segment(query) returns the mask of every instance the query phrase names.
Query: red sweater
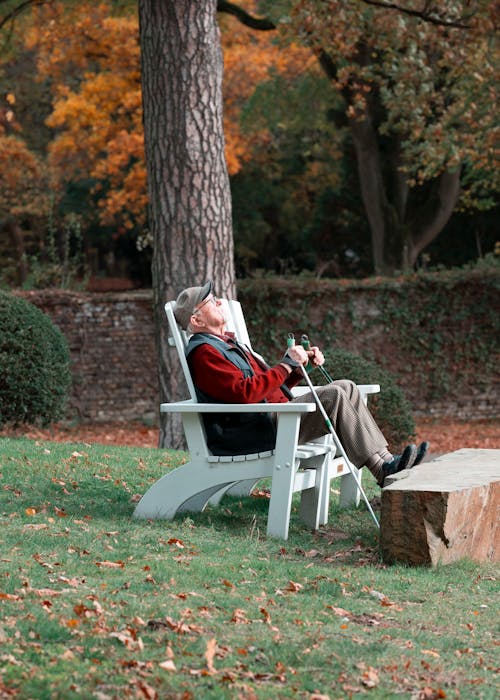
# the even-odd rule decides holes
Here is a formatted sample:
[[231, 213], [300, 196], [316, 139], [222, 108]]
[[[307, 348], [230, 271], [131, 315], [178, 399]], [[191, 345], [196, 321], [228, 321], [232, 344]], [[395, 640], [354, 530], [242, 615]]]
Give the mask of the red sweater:
[[281, 403], [289, 400], [280, 387], [284, 384], [290, 388], [296, 385], [302, 376], [294, 371], [289, 375], [285, 366], [279, 365], [266, 369], [248, 352], [247, 357], [254, 373], [253, 377], [244, 378], [242, 372], [222, 355], [217, 349], [208, 344], [204, 344], [191, 351], [189, 361], [192, 377], [195, 384], [200, 390], [218, 401], [230, 403], [257, 403], [266, 400], [272, 403]]

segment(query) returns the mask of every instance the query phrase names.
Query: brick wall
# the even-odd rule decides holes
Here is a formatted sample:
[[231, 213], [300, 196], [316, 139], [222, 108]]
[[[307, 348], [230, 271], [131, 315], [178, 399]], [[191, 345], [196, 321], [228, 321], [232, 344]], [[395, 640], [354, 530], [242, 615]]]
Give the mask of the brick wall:
[[70, 348], [72, 363], [73, 388], [68, 408], [68, 416], [74, 416], [86, 421], [145, 419], [155, 419], [159, 402], [156, 355], [152, 315], [152, 292], [98, 293], [77, 293], [49, 290], [22, 293], [23, 297], [48, 314], [65, 335]]
[[[72, 361], [73, 387], [68, 408], [68, 418], [78, 418], [83, 421], [130, 420], [156, 420], [159, 402], [156, 353], [152, 313], [152, 292], [146, 291], [95, 293], [79, 293], [55, 290], [19, 293], [49, 315], [66, 336], [70, 348]], [[480, 389], [471, 384], [454, 396], [445, 393], [430, 399], [424, 388], [426, 368], [417, 371], [414, 356], [400, 357], [391, 366], [402, 386], [407, 392], [416, 414], [470, 418], [500, 416], [500, 394], [498, 381]], [[361, 332], [350, 329], [345, 302], [333, 315], [346, 331], [342, 336], [342, 347], [363, 354], [362, 344], [369, 342], [375, 358], [383, 366], [388, 363], [384, 355], [386, 328], [372, 324]], [[351, 297], [350, 317], [365, 318], [373, 315], [370, 300], [358, 287]], [[246, 297], [251, 310], [251, 292], [242, 290], [240, 297], [244, 306]], [[250, 327], [254, 329], [256, 321], [247, 314]], [[310, 307], [310, 323], [318, 309]], [[259, 341], [259, 332], [250, 331]]]

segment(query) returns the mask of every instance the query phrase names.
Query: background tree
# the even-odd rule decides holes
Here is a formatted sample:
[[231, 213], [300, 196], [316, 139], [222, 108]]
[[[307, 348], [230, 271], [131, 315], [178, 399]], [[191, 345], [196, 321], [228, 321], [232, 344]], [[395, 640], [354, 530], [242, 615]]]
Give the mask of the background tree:
[[[182, 288], [212, 279], [217, 294], [235, 297], [235, 285], [229, 180], [225, 161], [222, 113], [222, 56], [215, 0], [201, 3], [188, 0], [140, 0], [139, 6], [145, 141], [151, 228], [153, 236], [153, 285], [159, 356], [161, 400], [171, 400], [179, 395], [178, 367], [169, 347], [163, 306], [166, 301], [175, 297]], [[175, 424], [162, 423], [160, 440], [162, 445], [179, 446], [181, 435]]]
[[[372, 273], [369, 226], [361, 198], [352, 130], [343, 90], [325, 74], [319, 60], [326, 54], [310, 45], [312, 35], [293, 31], [285, 40], [277, 30], [255, 32], [255, 28], [272, 28], [277, 25], [255, 16], [260, 3], [250, 0], [242, 2], [251, 15], [232, 3], [218, 1], [219, 15], [225, 61], [223, 90], [225, 151], [231, 181], [235, 253], [238, 275], [259, 274], [259, 268], [291, 275], [308, 269], [317, 275], [356, 276]], [[0, 69], [0, 91], [15, 98], [14, 110], [23, 130], [13, 133], [42, 166], [47, 158], [51, 168], [50, 188], [55, 198], [54, 219], [62, 242], [63, 217], [77, 213], [91, 267], [109, 275], [128, 276], [150, 285], [150, 246], [137, 251], [137, 244], [151, 241], [146, 214], [146, 173], [142, 124], [137, 7], [135, 2], [51, 2], [29, 4], [32, 11], [19, 14], [3, 28], [16, 27]], [[442, 235], [424, 251], [432, 255], [432, 263], [462, 263], [490, 250], [494, 242], [492, 201], [495, 130], [478, 123], [466, 138], [474, 138], [478, 149], [469, 148], [461, 178], [461, 199]], [[405, 116], [382, 133], [382, 120], [389, 113], [383, 103], [373, 122], [387, 196], [389, 214], [395, 201], [394, 172], [407, 191], [404, 235], [416, 225], [410, 215], [423, 212], [440, 178], [428, 172], [422, 181], [414, 172], [405, 172], [406, 164], [430, 167], [450, 143], [447, 134], [439, 148], [432, 146], [432, 121], [421, 133], [421, 140], [402, 139], [400, 171], [389, 157], [396, 131], [410, 122]], [[391, 3], [360, 0], [352, 9], [374, 11], [414, 18], [445, 32], [449, 31], [449, 4], [442, 6], [439, 17], [433, 3]], [[489, 94], [489, 81], [480, 75], [484, 85], [477, 84], [474, 107], [491, 119], [495, 87]], [[400, 100], [419, 106], [406, 85], [409, 79], [404, 73], [389, 101], [391, 109], [404, 115], [404, 108], [395, 104]], [[391, 264], [400, 269], [399, 244], [388, 237], [386, 249], [399, 251]], [[373, 60], [379, 72], [387, 69], [381, 57], [391, 53], [384, 48]], [[285, 14], [293, 4], [289, 2], [272, 3], [272, 9]], [[402, 225], [397, 216], [387, 216], [389, 233]], [[0, 11], [18, 6], [14, 0], [0, 0]], [[390, 67], [394, 72], [404, 53], [398, 51]], [[457, 14], [451, 28], [465, 31]], [[381, 103], [375, 92], [370, 98], [370, 106]], [[4, 247], [13, 246], [4, 229]], [[465, 123], [455, 119], [465, 139]], [[33, 219], [24, 227], [46, 225]], [[314, 3], [294, 3], [304, 9]], [[300, 48], [290, 37], [304, 42]]]
[[49, 161], [59, 189], [64, 193], [78, 185], [80, 193], [88, 192], [85, 201], [88, 210], [93, 211], [92, 203], [97, 201], [99, 222], [103, 227], [110, 226], [119, 232], [144, 227], [146, 220], [146, 193], [140, 74], [139, 41], [137, 15], [113, 15], [110, 4], [83, 3], [68, 7], [63, 3], [51, 3], [34, 12], [33, 22], [26, 36], [26, 49], [36, 51], [38, 79], [46, 82], [53, 95], [52, 112], [46, 120], [54, 135], [48, 146]]
[[496, 80], [495, 54], [491, 38], [497, 22], [497, 8], [484, 1], [468, 2], [425, 3], [425, 13], [421, 3], [349, 2], [345, 0], [287, 0], [276, 3], [262, 3], [285, 36], [298, 37], [313, 50], [333, 86], [345, 100], [345, 113], [356, 153], [361, 194], [371, 229], [374, 266], [378, 273], [413, 267], [419, 254], [443, 229], [460, 200], [466, 205], [492, 206], [492, 198], [484, 195], [498, 190], [499, 183], [494, 154], [494, 139], [499, 134], [494, 115]]
[[[53, 96], [53, 110], [45, 121], [54, 132], [47, 149], [60, 196], [60, 210], [75, 210], [86, 219], [87, 239], [89, 230], [101, 228], [100, 248], [106, 247], [111, 236], [140, 240], [141, 245], [150, 241], [149, 235], [143, 236], [146, 226], [146, 171], [143, 140], [138, 27], [137, 16], [129, 11], [117, 14], [109, 2], [95, 6], [91, 3], [51, 3], [34, 12], [32, 26], [26, 33], [26, 47], [36, 52], [38, 81], [45, 81]], [[302, 47], [292, 47], [285, 53], [265, 35], [255, 35], [241, 24], [235, 22], [224, 28], [225, 77], [224, 84], [224, 117], [225, 151], [229, 174], [234, 175], [253, 158], [257, 147], [263, 148], [270, 141], [265, 130], [246, 133], [240, 128], [240, 114], [256, 85], [267, 77], [269, 70], [285, 75], [303, 70], [304, 62], [315, 62], [309, 50]], [[251, 60], [247, 60], [249, 42], [251, 46]]]
[[15, 118], [15, 95], [9, 92], [5, 97], [4, 104], [0, 104], [0, 250], [5, 260], [12, 259], [13, 281], [19, 285], [24, 283], [28, 274], [27, 249], [26, 241], [32, 233], [33, 229], [48, 212], [49, 204], [49, 196], [47, 188], [47, 172], [43, 159], [30, 149], [20, 135], [20, 127]]

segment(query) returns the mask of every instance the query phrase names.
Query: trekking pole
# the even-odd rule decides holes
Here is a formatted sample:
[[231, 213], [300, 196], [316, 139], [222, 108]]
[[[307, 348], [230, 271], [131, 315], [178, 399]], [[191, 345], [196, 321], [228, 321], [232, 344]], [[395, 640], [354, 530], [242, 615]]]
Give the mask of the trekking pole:
[[[329, 374], [327, 370], [322, 365], [317, 367], [328, 383], [333, 383], [333, 378]], [[303, 334], [301, 337], [301, 344], [307, 352], [310, 348], [310, 341], [307, 335]]]
[[[370, 503], [362, 486], [355, 467], [350, 463], [342, 444], [339, 439], [316, 391], [313, 385], [305, 367], [301, 363], [301, 369], [306, 382], [310, 390], [321, 413], [329, 432], [333, 438], [335, 444], [345, 461], [350, 471], [370, 513], [374, 521], [377, 528], [380, 529], [379, 523]], [[293, 346], [293, 334], [289, 333], [287, 343], [288, 348]]]

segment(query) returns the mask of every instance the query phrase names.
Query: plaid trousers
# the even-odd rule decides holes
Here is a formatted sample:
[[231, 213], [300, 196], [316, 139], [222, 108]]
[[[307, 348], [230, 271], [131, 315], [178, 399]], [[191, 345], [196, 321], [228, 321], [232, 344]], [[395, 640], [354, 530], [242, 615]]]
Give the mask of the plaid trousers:
[[[318, 396], [326, 411], [350, 461], [358, 468], [364, 466], [368, 458], [387, 448], [387, 441], [364, 402], [355, 383], [349, 380], [338, 380], [316, 389]], [[322, 436], [329, 432], [321, 413], [318, 408], [315, 412], [302, 415], [300, 424], [299, 441], [303, 443]], [[316, 403], [312, 393], [309, 392], [292, 400], [296, 402], [307, 402]]]

